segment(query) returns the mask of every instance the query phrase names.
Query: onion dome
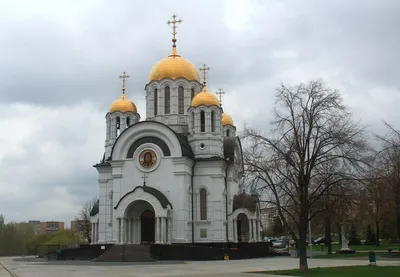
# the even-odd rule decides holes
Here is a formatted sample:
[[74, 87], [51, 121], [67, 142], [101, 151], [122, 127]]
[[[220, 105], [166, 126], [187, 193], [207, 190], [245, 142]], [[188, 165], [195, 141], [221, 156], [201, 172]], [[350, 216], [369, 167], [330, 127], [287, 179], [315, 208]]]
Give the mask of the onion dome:
[[200, 77], [196, 68], [190, 61], [184, 58], [177, 54], [176, 47], [173, 47], [172, 53], [168, 57], [161, 60], [155, 64], [151, 71], [149, 78], [149, 82], [156, 80], [158, 81], [165, 78], [170, 78], [174, 80], [178, 78], [184, 78], [191, 81], [192, 80], [200, 81]]
[[222, 112], [222, 120], [221, 118], [222, 124], [223, 126], [230, 125], [234, 126], [234, 123], [232, 118], [230, 117], [232, 116], [230, 116], [224, 112], [223, 114]]
[[193, 107], [197, 107], [201, 105], [210, 106], [214, 106], [212, 105], [219, 106], [220, 106], [217, 96], [212, 93], [208, 91], [206, 87], [203, 87], [202, 91], [197, 94], [193, 99], [191, 105]]
[[126, 97], [125, 93], [123, 93], [120, 98], [113, 102], [109, 110], [109, 112], [118, 112], [116, 111], [123, 112], [132, 112], [136, 113], [137, 112], [137, 108], [135, 104]]

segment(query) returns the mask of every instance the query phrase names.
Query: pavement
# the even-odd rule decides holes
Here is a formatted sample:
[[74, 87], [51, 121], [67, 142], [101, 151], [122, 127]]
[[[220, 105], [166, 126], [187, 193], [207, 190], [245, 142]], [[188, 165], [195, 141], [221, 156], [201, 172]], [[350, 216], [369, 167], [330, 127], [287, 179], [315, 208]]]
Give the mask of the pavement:
[[[21, 259], [21, 257], [9, 257], [5, 258], [0, 258], [0, 277], [55, 277], [131, 277], [141, 277], [164, 276], [174, 277], [176, 276], [205, 277], [226, 277], [250, 277], [254, 276], [261, 277], [256, 273], [245, 273], [250, 272], [271, 270], [294, 269], [298, 267], [299, 260], [291, 257], [277, 257], [243, 260], [215, 261], [183, 262], [154, 262], [137, 264], [133, 263], [101, 263], [82, 261], [70, 261], [46, 262], [31, 258]], [[318, 267], [330, 267], [362, 265], [367, 265], [369, 261], [360, 260], [314, 259], [308, 259], [309, 268]], [[378, 265], [382, 266], [389, 265], [395, 265], [400, 266], [400, 261], [378, 261]]]

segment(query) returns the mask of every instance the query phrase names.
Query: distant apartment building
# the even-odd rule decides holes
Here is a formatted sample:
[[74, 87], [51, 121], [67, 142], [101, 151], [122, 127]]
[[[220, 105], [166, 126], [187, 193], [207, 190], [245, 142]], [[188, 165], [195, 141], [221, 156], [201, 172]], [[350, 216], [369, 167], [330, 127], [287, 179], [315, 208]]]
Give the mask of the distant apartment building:
[[73, 220], [75, 221], [71, 221], [71, 230], [77, 232], [81, 232], [83, 227], [88, 225], [91, 226], [91, 225], [90, 221], [86, 220]]
[[44, 234], [45, 233], [55, 232], [59, 231], [64, 230], [64, 222], [52, 221], [48, 221], [44, 222], [40, 222], [40, 233]]
[[39, 223], [42, 223], [38, 220], [29, 220], [28, 223], [32, 225], [33, 225], [34, 232], [35, 234], [39, 234], [41, 230], [41, 224]]

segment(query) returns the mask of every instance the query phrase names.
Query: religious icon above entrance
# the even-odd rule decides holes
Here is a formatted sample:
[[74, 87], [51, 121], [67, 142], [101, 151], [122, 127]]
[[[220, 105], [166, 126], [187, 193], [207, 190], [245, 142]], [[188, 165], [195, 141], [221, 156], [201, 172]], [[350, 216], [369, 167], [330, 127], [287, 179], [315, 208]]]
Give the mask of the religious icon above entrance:
[[139, 156], [139, 162], [142, 167], [146, 169], [150, 169], [154, 167], [157, 163], [157, 157], [156, 153], [152, 150], [148, 149], [146, 149], [142, 151]]

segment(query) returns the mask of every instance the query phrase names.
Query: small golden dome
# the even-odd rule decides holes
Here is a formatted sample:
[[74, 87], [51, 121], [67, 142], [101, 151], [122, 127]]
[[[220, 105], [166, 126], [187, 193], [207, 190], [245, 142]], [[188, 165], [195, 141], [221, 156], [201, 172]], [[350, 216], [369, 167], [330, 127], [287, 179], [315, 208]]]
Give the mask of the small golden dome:
[[224, 113], [222, 113], [222, 120], [221, 118], [222, 124], [223, 126], [230, 125], [234, 126], [233, 120], [228, 114]]
[[176, 47], [173, 47], [172, 53], [168, 57], [161, 60], [155, 64], [151, 71], [149, 78], [149, 82], [156, 80], [158, 81], [164, 78], [170, 78], [174, 80], [181, 77], [190, 80], [196, 80], [200, 82], [199, 75], [196, 68], [190, 61], [186, 59], [181, 57], [176, 51]]
[[220, 107], [219, 102], [216, 96], [212, 93], [208, 91], [206, 87], [203, 87], [202, 91], [197, 94], [193, 99], [191, 105], [193, 107], [197, 107], [201, 105], [210, 106], [215, 105]]
[[131, 101], [127, 99], [125, 94], [123, 93], [120, 98], [113, 102], [109, 110], [109, 112], [117, 112], [115, 111], [124, 112], [132, 112], [136, 113], [137, 112], [137, 108], [135, 104]]

